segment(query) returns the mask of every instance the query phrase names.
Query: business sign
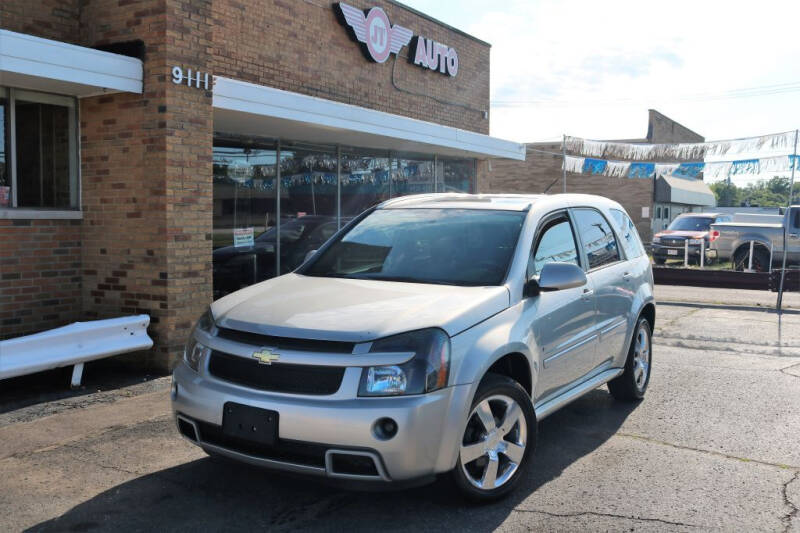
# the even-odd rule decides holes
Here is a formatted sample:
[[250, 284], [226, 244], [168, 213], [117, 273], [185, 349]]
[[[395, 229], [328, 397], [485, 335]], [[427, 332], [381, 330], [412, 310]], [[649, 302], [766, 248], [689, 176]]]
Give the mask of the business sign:
[[233, 230], [234, 240], [234, 247], [250, 247], [254, 246], [254, 230], [253, 226], [248, 228], [236, 228]]
[[391, 54], [397, 55], [402, 48], [412, 42], [413, 53], [409, 53], [409, 60], [415, 65], [455, 77], [458, 71], [458, 56], [455, 49], [420, 35], [415, 36], [411, 30], [399, 25], [392, 25], [383, 9], [379, 7], [373, 7], [364, 11], [344, 3], [340, 2], [333, 5], [340, 22], [348, 28], [351, 38], [355, 41], [361, 43], [364, 54], [369, 60], [383, 64]]

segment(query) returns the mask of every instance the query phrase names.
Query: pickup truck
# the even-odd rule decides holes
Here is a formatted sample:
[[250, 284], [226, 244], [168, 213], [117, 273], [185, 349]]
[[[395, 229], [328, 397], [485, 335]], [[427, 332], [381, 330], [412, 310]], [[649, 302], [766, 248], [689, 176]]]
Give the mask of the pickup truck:
[[787, 264], [795, 264], [800, 262], [800, 205], [795, 205], [790, 207], [778, 223], [730, 222], [715, 223], [711, 225], [711, 249], [715, 251], [719, 261], [731, 260], [735, 270], [741, 271], [749, 268], [751, 243], [752, 240], [752, 269], [761, 272], [769, 271], [771, 265], [782, 264], [784, 249], [784, 228], [788, 226], [786, 245], [788, 251]]

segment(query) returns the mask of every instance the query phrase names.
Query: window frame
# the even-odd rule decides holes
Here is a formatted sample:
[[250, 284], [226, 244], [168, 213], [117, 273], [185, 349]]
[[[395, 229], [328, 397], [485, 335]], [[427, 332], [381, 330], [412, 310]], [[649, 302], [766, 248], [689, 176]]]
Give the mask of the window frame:
[[578, 262], [578, 267], [585, 271], [588, 264], [583, 256], [581, 242], [578, 237], [574, 219], [572, 217], [569, 209], [563, 208], [548, 213], [542, 216], [537, 225], [536, 230], [528, 252], [528, 258], [525, 269], [525, 273], [526, 281], [533, 278], [528, 273], [531, 263], [534, 259], [536, 250], [544, 233], [553, 225], [564, 219], [569, 223], [576, 249], [576, 255]]
[[[608, 208], [613, 220], [614, 218], [614, 212], [620, 213], [623, 217], [623, 223], [626, 219], [633, 227], [633, 233], [632, 233], [638, 255], [629, 256], [624, 246], [622, 246], [624, 254], [624, 260], [631, 260], [646, 255], [646, 250], [637, 229], [635, 224], [628, 214], [622, 209], [611, 207], [613, 208]], [[620, 230], [624, 232], [627, 228], [621, 225]], [[617, 239], [618, 243], [623, 241], [618, 236]], [[616, 233], [616, 231], [612, 226], [612, 231]]]
[[[599, 208], [592, 206], [581, 205], [579, 206], [574, 206], [569, 209], [570, 215], [573, 220], [576, 235], [580, 240], [581, 254], [583, 255], [586, 266], [584, 270], [588, 273], [596, 272], [605, 268], [617, 265], [628, 261], [627, 255], [621, 244], [619, 237], [613, 225]], [[599, 214], [611, 230], [612, 234], [615, 238], [618, 257], [616, 261], [610, 262], [590, 269], [590, 264], [583, 240], [583, 236], [578, 229], [577, 219], [574, 212], [582, 209], [591, 210]]]
[[[81, 181], [79, 129], [79, 104], [75, 97], [4, 86], [0, 88], [0, 94], [5, 94], [9, 111], [6, 118], [8, 141], [8, 166], [10, 178], [11, 193], [9, 197], [10, 206], [0, 207], [0, 219], [82, 219], [81, 202]], [[16, 121], [16, 104], [17, 100], [41, 104], [62, 106], [68, 108], [68, 142], [70, 201], [70, 206], [43, 207], [39, 206], [18, 206], [18, 175]]]

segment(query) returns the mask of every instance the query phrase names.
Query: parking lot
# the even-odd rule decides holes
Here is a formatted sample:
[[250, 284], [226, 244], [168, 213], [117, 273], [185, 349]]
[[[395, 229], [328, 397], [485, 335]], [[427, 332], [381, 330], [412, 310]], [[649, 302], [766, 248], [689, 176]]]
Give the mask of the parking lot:
[[[781, 316], [767, 311], [669, 303], [659, 305], [654, 347], [654, 369], [646, 400], [633, 406], [614, 402], [602, 387], [541, 422], [533, 469], [511, 498], [486, 506], [472, 508], [450, 493], [446, 482], [400, 492], [346, 492], [313, 480], [289, 478], [247, 467], [213, 461], [178, 436], [169, 412], [167, 377], [106, 391], [67, 397], [4, 411], [0, 416], [0, 530], [83, 531], [112, 530], [370, 530], [575, 531], [579, 530], [678, 531], [699, 530], [800, 531], [800, 314], [795, 310]], [[0, 406], [9, 401], [8, 392], [0, 392]]]

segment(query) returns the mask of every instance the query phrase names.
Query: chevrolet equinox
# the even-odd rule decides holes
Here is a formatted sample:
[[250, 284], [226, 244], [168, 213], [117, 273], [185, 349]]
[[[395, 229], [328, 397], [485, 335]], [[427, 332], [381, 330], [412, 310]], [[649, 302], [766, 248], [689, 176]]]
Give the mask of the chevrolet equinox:
[[446, 473], [469, 500], [492, 500], [509, 493], [532, 464], [538, 421], [605, 383], [614, 399], [640, 401], [648, 386], [652, 359], [651, 338], [655, 317], [652, 268], [632, 221], [617, 202], [590, 195], [492, 195], [432, 194], [397, 198], [382, 203], [349, 222], [293, 272], [244, 288], [215, 301], [197, 322], [173, 376], [172, 405], [180, 433], [209, 454], [296, 473], [380, 484], [411, 485]]

